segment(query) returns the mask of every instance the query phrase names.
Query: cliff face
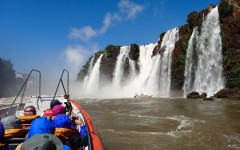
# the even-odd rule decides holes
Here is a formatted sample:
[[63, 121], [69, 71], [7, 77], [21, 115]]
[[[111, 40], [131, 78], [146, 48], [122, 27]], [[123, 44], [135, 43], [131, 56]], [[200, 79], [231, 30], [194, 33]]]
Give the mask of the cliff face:
[[12, 63], [8, 60], [5, 60], [1, 58], [0, 59], [0, 92], [0, 99], [1, 97], [5, 97], [14, 96], [16, 94], [24, 80], [21, 78], [16, 78], [15, 69], [14, 71]]
[[104, 54], [102, 58], [100, 66], [101, 78], [104, 78], [110, 81], [111, 81], [115, 67], [118, 55], [119, 55], [120, 50], [120, 46], [116, 46], [110, 45], [106, 47], [103, 54]]
[[[240, 6], [240, 2], [237, 0], [221, 0], [219, 6], [219, 10], [221, 29], [222, 46], [223, 60], [223, 73], [226, 79], [226, 87], [233, 87], [240, 86]], [[186, 51], [188, 47], [188, 42], [195, 26], [201, 27], [203, 21], [203, 17], [207, 15], [211, 10], [214, 6], [210, 5], [208, 8], [200, 12], [193, 11], [187, 16], [187, 20], [188, 24], [179, 27], [179, 39], [174, 48], [172, 58], [171, 86], [171, 90], [182, 90], [184, 82], [184, 74], [186, 55]], [[100, 70], [102, 77], [103, 77], [110, 81], [112, 80], [115, 67], [118, 55], [120, 51], [120, 46], [109, 45], [105, 49], [103, 53], [104, 55], [101, 61], [101, 65]], [[137, 44], [133, 44], [130, 46], [129, 59], [136, 61], [136, 70], [139, 71], [139, 67], [137, 64], [139, 56], [139, 47]], [[157, 46], [153, 49], [152, 57], [164, 51], [165, 46], [161, 48], [161, 43], [165, 33], [161, 33]], [[82, 80], [87, 71], [89, 60], [80, 72], [79, 71], [78, 80]], [[128, 60], [124, 64], [124, 77], [128, 76], [129, 70], [129, 65]], [[100, 56], [100, 52], [95, 54], [95, 61]]]
[[240, 3], [236, 0], [229, 0], [229, 4], [225, 1], [221, 2], [223, 3], [219, 5], [220, 14], [221, 30], [221, 34], [223, 46], [223, 71], [226, 78], [226, 86], [231, 88], [234, 87], [240, 87], [240, 6], [239, 8]]

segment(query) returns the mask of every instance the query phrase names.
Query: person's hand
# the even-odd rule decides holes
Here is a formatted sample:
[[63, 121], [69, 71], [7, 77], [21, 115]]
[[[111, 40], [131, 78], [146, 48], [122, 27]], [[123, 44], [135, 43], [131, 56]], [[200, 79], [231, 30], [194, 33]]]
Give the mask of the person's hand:
[[84, 125], [83, 121], [79, 115], [78, 117], [75, 121], [76, 124], [79, 125], [83, 126]]

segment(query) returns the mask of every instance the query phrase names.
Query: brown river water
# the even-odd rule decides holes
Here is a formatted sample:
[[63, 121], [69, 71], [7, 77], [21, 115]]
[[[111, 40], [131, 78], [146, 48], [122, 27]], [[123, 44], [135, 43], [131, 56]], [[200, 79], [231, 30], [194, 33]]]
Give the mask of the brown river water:
[[200, 99], [196, 100], [193, 100], [177, 98], [169, 99], [152, 98], [150, 99], [107, 99], [85, 100], [76, 100], [91, 116], [101, 136], [106, 150], [186, 150], [240, 150], [240, 101], [232, 100], [224, 100], [204, 101]]
[[[90, 115], [100, 134], [106, 150], [240, 150], [240, 101], [234, 100], [224, 100], [204, 101], [200, 99], [194, 100], [178, 98], [170, 98], [166, 99], [160, 98], [151, 98], [149, 99], [104, 99], [76, 100]], [[5, 99], [0, 99], [0, 107], [7, 107], [2, 103], [10, 102]]]

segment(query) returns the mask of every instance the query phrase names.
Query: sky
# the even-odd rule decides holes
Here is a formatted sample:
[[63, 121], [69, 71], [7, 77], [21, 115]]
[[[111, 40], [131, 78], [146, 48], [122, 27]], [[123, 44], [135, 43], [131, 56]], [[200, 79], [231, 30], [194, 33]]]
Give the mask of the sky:
[[33, 68], [42, 71], [45, 77], [52, 78], [59, 78], [62, 70], [65, 69], [69, 70], [71, 79], [75, 80], [78, 72], [88, 59], [97, 51], [102, 50], [110, 44], [123, 46], [135, 43], [139, 45], [144, 45], [157, 42], [160, 34], [176, 27], [186, 24], [187, 16], [191, 11], [200, 11], [204, 9], [210, 4], [218, 5], [219, 0], [125, 0], [41, 0], [0, 0], [0, 57], [11, 61], [14, 70], [19, 73], [29, 73]]

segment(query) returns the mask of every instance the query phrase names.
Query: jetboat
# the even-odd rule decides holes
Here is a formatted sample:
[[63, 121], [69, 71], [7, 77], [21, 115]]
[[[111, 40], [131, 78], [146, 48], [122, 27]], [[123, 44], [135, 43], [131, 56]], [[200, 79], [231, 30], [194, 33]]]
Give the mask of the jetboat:
[[[19, 133], [27, 133], [30, 126], [31, 121], [32, 121], [37, 118], [43, 116], [52, 116], [52, 112], [50, 108], [50, 102], [55, 99], [58, 99], [62, 104], [63, 105], [67, 103], [65, 102], [70, 102], [72, 106], [72, 114], [74, 115], [78, 114], [81, 118], [86, 126], [86, 130], [88, 135], [88, 144], [86, 147], [82, 147], [81, 149], [90, 150], [103, 150], [104, 148], [101, 138], [98, 132], [96, 127], [93, 122], [89, 114], [77, 103], [69, 98], [69, 72], [65, 69], [63, 70], [54, 95], [52, 96], [42, 96], [41, 93], [41, 72], [37, 70], [33, 69], [32, 69], [23, 85], [15, 98], [10, 106], [2, 109], [0, 111], [1, 115], [4, 111], [5, 115], [5, 116], [14, 115], [20, 119], [22, 123], [23, 129], [17, 131], [11, 132], [11, 135], [9, 137], [5, 138], [5, 144], [8, 144], [10, 148], [15, 149], [17, 145], [23, 142], [27, 139], [26, 135], [20, 134]], [[39, 75], [39, 92], [37, 96], [33, 96], [29, 97], [28, 96], [29, 100], [26, 100], [24, 95], [30, 75], [34, 72], [37, 72]], [[24, 108], [31, 105], [36, 108], [37, 114], [36, 116], [24, 116]], [[57, 94], [60, 84], [62, 85], [64, 91], [64, 95], [57, 95]], [[67, 73], [67, 89], [66, 89], [62, 78], [65, 73]], [[20, 103], [16, 103], [17, 98], [19, 100], [20, 98]], [[79, 129], [80, 127], [78, 124], [77, 128]], [[22, 94], [21, 99], [20, 96], [21, 92]], [[6, 129], [5, 131], [5, 136], [6, 134]]]

